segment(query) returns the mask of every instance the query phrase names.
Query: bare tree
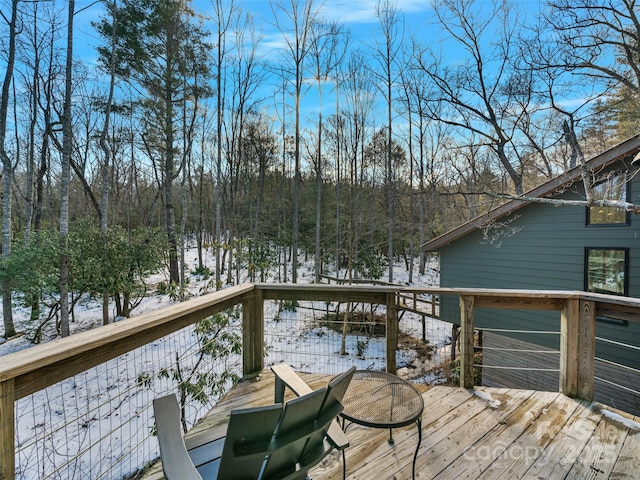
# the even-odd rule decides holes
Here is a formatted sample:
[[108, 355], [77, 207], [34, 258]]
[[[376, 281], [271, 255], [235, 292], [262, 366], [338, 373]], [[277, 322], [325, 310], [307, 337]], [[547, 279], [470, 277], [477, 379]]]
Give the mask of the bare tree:
[[322, 253], [321, 252], [321, 220], [323, 169], [323, 155], [322, 151], [323, 139], [323, 108], [322, 101], [324, 88], [334, 71], [341, 62], [348, 46], [347, 42], [348, 38], [340, 25], [336, 23], [318, 23], [313, 24], [314, 31], [310, 48], [310, 54], [312, 58], [312, 72], [317, 83], [319, 108], [318, 109], [317, 138], [314, 165], [316, 178], [316, 224], [315, 247], [315, 282], [320, 283]]
[[[440, 110], [440, 106], [431, 102], [430, 84], [425, 73], [418, 68], [410, 68], [404, 75], [403, 89], [405, 90], [409, 109], [414, 112], [412, 125], [414, 133], [413, 146], [411, 155], [415, 164], [418, 186], [418, 241], [419, 245], [425, 244], [427, 228], [430, 228], [430, 234], [435, 236], [434, 221], [438, 205], [438, 185], [441, 181], [441, 175], [437, 162], [444, 147], [447, 143], [446, 136], [448, 126], [441, 122], [430, 119], [426, 112], [439, 117], [436, 112]], [[425, 262], [425, 252], [420, 248], [420, 273], [424, 274]], [[419, 51], [417, 42], [412, 40], [412, 51]], [[429, 207], [431, 215], [427, 213]]]
[[214, 19], [216, 27], [215, 35], [216, 39], [215, 74], [216, 80], [216, 141], [215, 186], [216, 209], [215, 218], [216, 256], [216, 268], [215, 277], [217, 288], [222, 285], [221, 278], [222, 212], [222, 186], [223, 128], [225, 102], [224, 85], [226, 55], [228, 51], [226, 36], [237, 8], [234, 2], [224, 2], [220, 0], [213, 1]]
[[[429, 119], [442, 121], [461, 132], [477, 136], [481, 139], [481, 143], [492, 150], [511, 180], [517, 196], [523, 193], [523, 166], [512, 155], [514, 130], [524, 110], [514, 107], [516, 96], [528, 93], [528, 79], [521, 77], [514, 70], [512, 62], [517, 23], [513, 8], [508, 0], [495, 0], [487, 10], [483, 4], [482, 12], [472, 0], [444, 0], [433, 7], [439, 24], [444, 30], [466, 54], [465, 62], [452, 67], [445, 66], [441, 52], [423, 51], [418, 54], [418, 66], [426, 73], [433, 85], [431, 104], [438, 106], [438, 111], [431, 109], [427, 113]], [[448, 107], [448, 115], [437, 117], [443, 113], [439, 106], [444, 104]], [[500, 42], [489, 42], [488, 35], [496, 35]]]
[[[12, 0], [10, 19], [2, 13], [3, 19], [8, 23], [9, 31], [9, 46], [6, 71], [3, 80], [0, 101], [0, 155], [3, 167], [3, 189], [2, 212], [2, 259], [8, 258], [11, 251], [11, 215], [12, 211], [11, 194], [13, 179], [14, 164], [6, 148], [7, 119], [16, 52], [16, 39], [18, 32], [17, 28], [18, 0]], [[8, 276], [3, 283], [3, 312], [4, 334], [6, 338], [14, 336], [16, 332], [12, 316], [11, 287]]]
[[300, 135], [301, 131], [300, 118], [301, 108], [300, 104], [303, 91], [304, 76], [305, 72], [304, 63], [310, 48], [312, 32], [312, 25], [317, 21], [319, 10], [314, 0], [290, 0], [288, 7], [281, 3], [271, 3], [276, 25], [285, 40], [288, 65], [285, 68], [286, 80], [293, 84], [295, 107], [294, 162], [294, 193], [292, 219], [292, 282], [297, 284], [298, 254], [300, 211], [301, 175]]
[[[112, 27], [111, 37], [106, 40], [109, 41], [110, 54], [102, 57], [107, 63], [101, 66], [109, 75], [109, 85], [108, 92], [104, 107], [104, 119], [99, 138], [99, 145], [103, 155], [101, 166], [101, 209], [100, 228], [103, 238], [103, 242], [106, 242], [108, 223], [109, 189], [109, 172], [111, 163], [112, 151], [109, 142], [109, 133], [111, 125], [111, 116], [114, 99], [117, 61], [116, 59], [118, 40], [116, 36], [118, 31], [117, 4], [115, 0], [112, 2], [107, 2], [107, 8], [112, 16], [111, 20]], [[109, 324], [109, 292], [105, 285], [103, 293], [103, 301], [102, 308], [103, 324]]]
[[[406, 71], [402, 69], [401, 74], [402, 101], [403, 108], [406, 112], [408, 124], [407, 139], [407, 144], [409, 155], [409, 179], [408, 184], [409, 206], [408, 224], [409, 242], [409, 252], [408, 257], [409, 261], [408, 268], [408, 280], [409, 284], [413, 283], [415, 246], [415, 230], [414, 211], [415, 207], [414, 184], [414, 167], [415, 163], [414, 152], [414, 135], [413, 131], [414, 125], [414, 115], [416, 112], [414, 105], [415, 101], [412, 94], [411, 85], [415, 83], [415, 78], [412, 74], [411, 70]], [[423, 226], [423, 217], [420, 216], [419, 228]]]
[[[540, 170], [549, 179], [558, 172], [558, 148], [553, 148], [561, 142], [569, 147], [570, 154], [562, 169], [572, 168], [585, 159], [579, 140], [577, 126], [582, 112], [595, 100], [602, 95], [602, 85], [596, 85], [587, 77], [571, 74], [565, 65], [560, 65], [561, 50], [555, 42], [549, 42], [549, 31], [547, 26], [539, 23], [529, 28], [531, 32], [528, 38], [522, 37], [518, 43], [517, 68], [522, 74], [531, 78], [530, 93], [538, 104], [546, 107], [525, 110], [518, 127], [540, 160]], [[577, 102], [562, 102], [571, 97], [584, 100]], [[549, 154], [550, 150], [557, 155]]]
[[640, 89], [640, 10], [637, 0], [548, 0], [550, 9], [544, 17], [559, 38], [557, 45], [559, 55], [553, 56], [559, 62], [555, 64], [570, 71], [588, 76], [608, 87], [622, 85], [637, 93]]
[[[262, 40], [262, 36], [256, 32], [253, 17], [238, 10], [234, 23], [234, 33], [233, 38], [234, 50], [230, 60], [228, 76], [231, 85], [229, 99], [229, 113], [227, 121], [227, 151], [226, 155], [229, 173], [229, 193], [227, 213], [229, 225], [229, 235], [232, 237], [237, 234], [238, 215], [237, 210], [237, 200], [241, 168], [245, 165], [246, 150], [251, 146], [245, 139], [246, 135], [254, 133], [255, 124], [248, 127], [252, 122], [251, 118], [258, 109], [259, 100], [255, 99], [255, 94], [265, 77], [265, 70], [261, 69], [262, 63], [258, 58], [257, 51]], [[227, 282], [231, 284], [232, 278], [233, 255], [230, 248], [228, 254], [228, 275]], [[256, 216], [263, 206], [256, 202]], [[255, 147], [261, 149], [260, 144]], [[247, 132], [248, 128], [253, 132]]]
[[[34, 202], [34, 179], [36, 148], [36, 130], [38, 122], [40, 83], [40, 74], [41, 63], [39, 39], [40, 35], [39, 30], [39, 22], [34, 21], [32, 27], [28, 41], [33, 52], [32, 65], [32, 73], [29, 80], [26, 77], [24, 83], [27, 87], [29, 98], [29, 116], [28, 145], [26, 159], [26, 169], [25, 206], [24, 211], [25, 219], [24, 238], [25, 244], [29, 244], [32, 229]], [[38, 3], [33, 3], [33, 17], [37, 18]], [[29, 74], [25, 73], [25, 77]]]
[[[590, 137], [594, 137], [591, 126], [602, 129], [603, 122], [620, 133], [617, 139], [611, 134], [609, 143], [622, 141], [636, 132], [640, 117], [637, 113], [637, 106], [640, 101], [640, 9], [636, 0], [549, 0], [537, 27], [525, 44], [528, 49], [524, 58], [528, 60], [541, 84], [545, 86], [553, 109], [561, 113], [557, 131], [570, 150], [569, 167], [582, 163], [584, 159], [583, 148], [593, 155], [608, 145], [594, 144], [591, 138], [581, 138], [578, 126], [582, 120], [582, 131], [590, 130]], [[570, 95], [586, 100], [572, 109], [561, 102]], [[628, 116], [622, 112], [629, 112], [631, 130], [627, 129], [622, 118]], [[587, 117], [587, 107], [594, 121]]]
[[67, 34], [65, 77], [65, 87], [64, 108], [62, 120], [63, 138], [61, 157], [60, 210], [59, 232], [60, 242], [60, 279], [59, 284], [60, 292], [60, 332], [63, 337], [69, 336], [69, 307], [68, 303], [69, 285], [69, 264], [68, 245], [69, 223], [69, 190], [72, 148], [73, 137], [72, 126], [72, 108], [73, 64], [73, 27], [75, 0], [70, 0], [68, 5]]
[[394, 187], [393, 154], [392, 150], [393, 136], [393, 89], [400, 75], [398, 63], [403, 37], [404, 20], [400, 11], [388, 0], [379, 0], [376, 6], [376, 16], [380, 24], [382, 39], [376, 39], [374, 58], [380, 68], [370, 70], [379, 81], [379, 88], [385, 98], [387, 106], [387, 150], [386, 173], [385, 181], [387, 198], [388, 228], [388, 281], [393, 283], [394, 233], [394, 222], [395, 218], [394, 209], [395, 200]]
[[[528, 38], [520, 43], [522, 50], [517, 57], [522, 72], [531, 72], [532, 86], [541, 103], [549, 104], [549, 112], [524, 111], [518, 126], [545, 169], [545, 177], [551, 177], [557, 173], [558, 157], [564, 161], [564, 169], [580, 167], [585, 200], [570, 201], [519, 197], [527, 201], [562, 205], [613, 206], [634, 212], [640, 211], [637, 205], [620, 200], [597, 199], [593, 188], [600, 180], [586, 167], [584, 149], [594, 154], [607, 147], [607, 142], [595, 144], [592, 139], [581, 139], [578, 126], [581, 121], [583, 129], [594, 136], [588, 125], [597, 123], [599, 129], [606, 129], [602, 124], [611, 120], [612, 114], [600, 115], [604, 110], [619, 111], [619, 105], [631, 106], [631, 116], [640, 119], [635, 106], [640, 99], [640, 13], [636, 0], [593, 1], [589, 0], [549, 0], [539, 23]], [[563, 142], [567, 151], [563, 159], [558, 146]], [[581, 100], [578, 104], [564, 101], [572, 96]], [[549, 155], [548, 149], [557, 154], [555, 159]], [[509, 195], [498, 195], [502, 198], [514, 198]], [[544, 131], [543, 119], [549, 123]], [[589, 107], [592, 113], [584, 113]]]
[[[346, 229], [340, 243], [344, 246], [337, 251], [346, 250], [346, 275], [350, 283], [353, 279], [358, 245], [362, 232], [363, 215], [367, 210], [368, 199], [363, 198], [367, 173], [365, 156], [366, 142], [371, 130], [371, 123], [374, 106], [374, 88], [373, 81], [366, 67], [367, 59], [362, 51], [354, 51], [348, 58], [347, 64], [340, 80], [342, 95], [341, 104], [342, 108], [337, 114], [336, 131], [337, 151], [344, 153], [340, 156], [343, 165], [335, 169], [341, 177], [336, 183], [337, 194], [341, 195], [345, 182], [347, 189], [344, 201], [346, 205]], [[369, 185], [373, 186], [375, 179], [371, 177]]]
[[55, 87], [63, 73], [58, 66], [58, 57], [59, 53], [57, 47], [55, 33], [61, 28], [55, 15], [50, 20], [44, 40], [37, 48], [43, 50], [43, 62], [46, 67], [43, 71], [39, 86], [40, 94], [36, 100], [39, 106], [44, 131], [39, 148], [39, 161], [36, 169], [34, 182], [35, 186], [33, 222], [33, 231], [40, 232], [45, 218], [45, 213], [49, 213], [51, 223], [55, 222], [54, 211], [45, 212], [46, 190], [46, 180], [51, 158], [51, 142], [55, 142], [55, 129], [59, 123], [54, 121], [55, 115]]

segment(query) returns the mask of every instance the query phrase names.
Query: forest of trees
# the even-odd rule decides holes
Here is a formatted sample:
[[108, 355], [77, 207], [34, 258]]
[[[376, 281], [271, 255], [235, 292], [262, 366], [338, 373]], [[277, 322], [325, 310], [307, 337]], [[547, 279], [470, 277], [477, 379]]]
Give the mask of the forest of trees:
[[[297, 282], [301, 256], [314, 257], [316, 280], [321, 273], [393, 279], [393, 264], [402, 258], [413, 277], [413, 258], [420, 255], [419, 245], [501, 202], [505, 195], [518, 195], [640, 130], [640, 9], [635, 0], [547, 0], [529, 12], [530, 3], [511, 0], [438, 0], [423, 11], [419, 29], [413, 32], [399, 1], [378, 0], [371, 35], [356, 39], [348, 23], [338, 23], [326, 14], [331, 0], [270, 0], [260, 12], [250, 11], [256, 3], [230, 0], [105, 0], [100, 2], [0, 0], [0, 157], [2, 161], [2, 286], [4, 338], [16, 335], [12, 311], [17, 302], [30, 307], [35, 326], [56, 318], [61, 336], [67, 335], [74, 304], [84, 293], [102, 298], [104, 323], [129, 314], [144, 293], [144, 277], [166, 268], [169, 287], [179, 293], [187, 278], [185, 248], [196, 246], [202, 274], [205, 250], [215, 254], [214, 288], [237, 281], [236, 268], [245, 267], [258, 282], [272, 269], [279, 280]], [[100, 14], [78, 29], [77, 19], [89, 9]]]

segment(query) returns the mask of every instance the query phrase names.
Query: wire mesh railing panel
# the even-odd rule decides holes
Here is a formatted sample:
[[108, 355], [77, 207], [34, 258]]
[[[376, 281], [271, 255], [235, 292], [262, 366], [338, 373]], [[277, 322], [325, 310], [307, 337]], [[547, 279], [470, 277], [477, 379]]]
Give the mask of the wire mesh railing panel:
[[640, 372], [638, 360], [640, 356], [640, 342], [633, 330], [634, 326], [624, 321], [614, 322], [610, 320], [596, 323], [596, 332], [594, 376], [594, 400], [635, 415], [640, 415]]
[[190, 427], [208, 412], [222, 392], [230, 388], [234, 379], [241, 377], [240, 324], [236, 314], [219, 324], [208, 319], [164, 337], [23, 398], [15, 402], [16, 479], [121, 479], [133, 475], [159, 455], [157, 442], [154, 436], [153, 399], [171, 393], [176, 393], [185, 407], [185, 420]]
[[337, 374], [354, 365], [361, 369], [384, 370], [386, 366], [385, 313], [383, 306], [361, 306], [349, 308], [345, 305], [321, 302], [311, 302], [267, 301], [264, 305], [265, 331], [265, 366], [285, 362], [289, 364], [299, 371], [332, 374]]
[[539, 345], [540, 339], [546, 337], [543, 341], [548, 344], [559, 343], [560, 331], [521, 330], [485, 329], [480, 336], [482, 340], [477, 342], [475, 358], [474, 359], [475, 383], [484, 385], [523, 389], [557, 391], [559, 387], [560, 363], [560, 349]]
[[398, 349], [406, 351], [409, 361], [404, 364], [398, 364], [400, 375], [414, 383], [429, 385], [447, 383], [449, 379], [446, 370], [451, 357], [452, 338], [453, 324], [445, 321], [412, 312], [404, 312], [401, 316], [399, 325], [400, 331]]
[[[265, 366], [285, 362], [298, 370], [318, 373], [337, 374], [354, 365], [359, 369], [386, 370], [386, 307], [382, 305], [352, 303], [269, 301], [264, 304], [265, 324]], [[400, 320], [399, 344], [396, 353], [396, 365], [399, 370], [407, 368], [411, 375], [403, 375], [426, 382], [430, 378], [431, 370], [449, 354], [451, 335], [451, 324], [412, 313], [405, 313]], [[426, 331], [426, 339], [421, 338]]]

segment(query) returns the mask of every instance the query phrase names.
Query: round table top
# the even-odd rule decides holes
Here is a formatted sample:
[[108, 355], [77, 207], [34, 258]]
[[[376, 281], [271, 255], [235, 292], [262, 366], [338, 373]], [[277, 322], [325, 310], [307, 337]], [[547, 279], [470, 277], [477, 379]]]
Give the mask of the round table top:
[[357, 370], [354, 374], [343, 400], [344, 409], [341, 414], [346, 420], [369, 427], [386, 428], [394, 428], [404, 426], [417, 421], [422, 414], [424, 406], [424, 402], [420, 393], [413, 385], [397, 376], [384, 372], [364, 370]]

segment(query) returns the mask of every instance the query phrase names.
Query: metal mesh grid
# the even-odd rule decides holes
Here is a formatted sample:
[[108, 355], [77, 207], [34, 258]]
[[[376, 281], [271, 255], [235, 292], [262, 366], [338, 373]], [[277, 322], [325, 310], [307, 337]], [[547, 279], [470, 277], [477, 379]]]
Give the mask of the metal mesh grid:
[[[16, 479], [79, 479], [124, 478], [133, 474], [159, 455], [154, 429], [152, 399], [171, 393], [179, 393], [179, 382], [189, 382], [190, 399], [186, 405], [186, 420], [189, 427], [208, 412], [222, 392], [229, 389], [232, 382], [230, 374], [241, 375], [241, 355], [216, 345], [220, 355], [202, 355], [202, 351], [211, 346], [197, 331], [195, 324], [30, 395], [15, 402]], [[216, 388], [197, 384], [202, 378], [217, 379], [222, 384]], [[239, 320], [235, 320], [224, 330], [240, 332]]]
[[[347, 311], [348, 306], [322, 302], [305, 302], [267, 301], [264, 305], [265, 331], [265, 366], [282, 362], [286, 362], [299, 371], [332, 374], [337, 374], [354, 365], [361, 369], [384, 370], [386, 365], [385, 354], [386, 349], [384, 324], [375, 326], [358, 318], [362, 311], [361, 307], [351, 309], [353, 316], [347, 320], [350, 333], [343, 336], [344, 319], [334, 317], [337, 310], [341, 316]], [[367, 310], [375, 315], [385, 315], [384, 306], [373, 306]]]
[[[384, 305], [308, 302], [266, 301], [264, 305], [265, 327], [265, 366], [285, 362], [299, 371], [332, 374], [338, 374], [353, 365], [360, 369], [385, 371], [386, 367], [386, 309]], [[451, 324], [412, 313], [407, 312], [400, 317], [400, 339], [396, 359], [398, 369], [408, 369], [403, 375], [421, 379], [426, 384], [432, 376], [428, 372], [448, 355], [451, 338]], [[420, 351], [427, 352], [426, 358], [420, 357]], [[425, 340], [421, 339], [424, 331]]]

